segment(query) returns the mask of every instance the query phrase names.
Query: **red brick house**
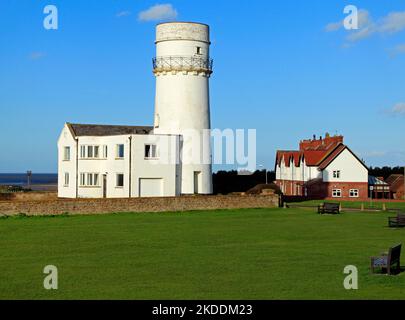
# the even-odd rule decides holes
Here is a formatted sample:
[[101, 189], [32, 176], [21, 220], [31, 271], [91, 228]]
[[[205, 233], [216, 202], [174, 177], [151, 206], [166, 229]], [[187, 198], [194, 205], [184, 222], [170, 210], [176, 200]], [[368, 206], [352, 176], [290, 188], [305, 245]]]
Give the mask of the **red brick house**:
[[276, 174], [276, 183], [284, 194], [288, 196], [303, 196], [322, 199], [328, 198], [347, 199], [368, 199], [368, 168], [343, 142], [344, 136], [331, 136], [327, 133], [325, 138], [320, 137], [319, 139], [304, 140], [299, 143], [299, 150], [292, 150], [288, 151], [282, 150], [277, 151], [275, 168]]
[[390, 188], [391, 198], [394, 199], [401, 200], [399, 199], [404, 199], [404, 175], [398, 174], [392, 174], [384, 181], [389, 184]]

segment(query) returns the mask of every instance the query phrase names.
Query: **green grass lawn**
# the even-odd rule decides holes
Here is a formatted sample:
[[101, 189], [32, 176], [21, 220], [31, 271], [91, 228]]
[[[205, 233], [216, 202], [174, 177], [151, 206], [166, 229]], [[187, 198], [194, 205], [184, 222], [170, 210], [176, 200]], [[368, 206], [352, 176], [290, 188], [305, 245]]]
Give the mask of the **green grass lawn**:
[[[387, 229], [387, 213], [346, 213], [334, 216], [316, 214], [313, 209], [251, 209], [240, 210], [155, 214], [119, 214], [83, 216], [16, 218], [0, 219], [0, 299], [390, 299], [405, 299], [405, 272], [397, 276], [369, 275], [369, 257], [387, 249], [391, 245], [400, 242], [405, 243], [405, 230]], [[42, 271], [45, 265], [57, 265], [59, 274], [59, 290], [48, 291], [43, 288], [44, 275]], [[359, 271], [359, 290], [346, 291], [343, 287], [345, 265], [356, 265]]]
[[350, 201], [328, 200], [308, 200], [310, 201], [297, 202], [287, 203], [291, 206], [310, 207], [317, 206], [322, 203], [327, 202], [337, 203], [341, 203], [343, 208], [347, 208], [360, 209], [363, 203], [365, 209], [376, 209], [380, 210], [383, 208], [383, 204], [385, 203], [387, 209], [396, 209], [405, 212], [405, 202], [392, 202], [386, 201], [388, 202], [381, 202], [381, 200], [377, 201]]

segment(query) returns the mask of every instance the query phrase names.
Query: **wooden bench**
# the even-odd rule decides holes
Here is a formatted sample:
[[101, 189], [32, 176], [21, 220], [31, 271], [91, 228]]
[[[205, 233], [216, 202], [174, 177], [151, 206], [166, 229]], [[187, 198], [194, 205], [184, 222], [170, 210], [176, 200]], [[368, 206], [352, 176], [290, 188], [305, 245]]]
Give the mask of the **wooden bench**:
[[388, 220], [389, 226], [390, 228], [394, 228], [405, 227], [405, 214], [403, 213], [398, 213], [396, 217], [389, 217]]
[[318, 213], [321, 214], [329, 213], [334, 214], [339, 214], [340, 212], [340, 205], [337, 203], [324, 203], [322, 206], [322, 204], [318, 206]]
[[[386, 269], [388, 275], [391, 275], [393, 270], [397, 271], [396, 272], [400, 273], [400, 258], [402, 244], [397, 245], [390, 248], [388, 253], [383, 253], [381, 256], [377, 257], [371, 257], [371, 272], [374, 273], [376, 268]], [[396, 266], [395, 270], [392, 266]]]

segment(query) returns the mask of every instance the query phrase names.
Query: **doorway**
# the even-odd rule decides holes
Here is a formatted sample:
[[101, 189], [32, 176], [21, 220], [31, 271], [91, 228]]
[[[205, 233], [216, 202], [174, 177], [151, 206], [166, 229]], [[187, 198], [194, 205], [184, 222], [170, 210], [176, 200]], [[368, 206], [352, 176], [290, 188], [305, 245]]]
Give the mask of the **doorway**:
[[103, 185], [102, 183], [103, 189], [103, 198], [106, 198], [107, 196], [107, 175], [105, 174], [103, 174]]
[[199, 194], [200, 192], [199, 183], [200, 185], [200, 178], [201, 172], [199, 171], [194, 171], [194, 194]]

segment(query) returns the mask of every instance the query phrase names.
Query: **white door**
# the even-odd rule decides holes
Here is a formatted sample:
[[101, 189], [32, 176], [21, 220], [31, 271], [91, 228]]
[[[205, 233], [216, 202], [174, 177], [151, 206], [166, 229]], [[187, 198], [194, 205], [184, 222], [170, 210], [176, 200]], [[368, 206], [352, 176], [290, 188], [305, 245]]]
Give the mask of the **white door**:
[[155, 178], [140, 178], [139, 185], [139, 193], [141, 197], [159, 197], [163, 196], [163, 179], [159, 178], [153, 179]]

